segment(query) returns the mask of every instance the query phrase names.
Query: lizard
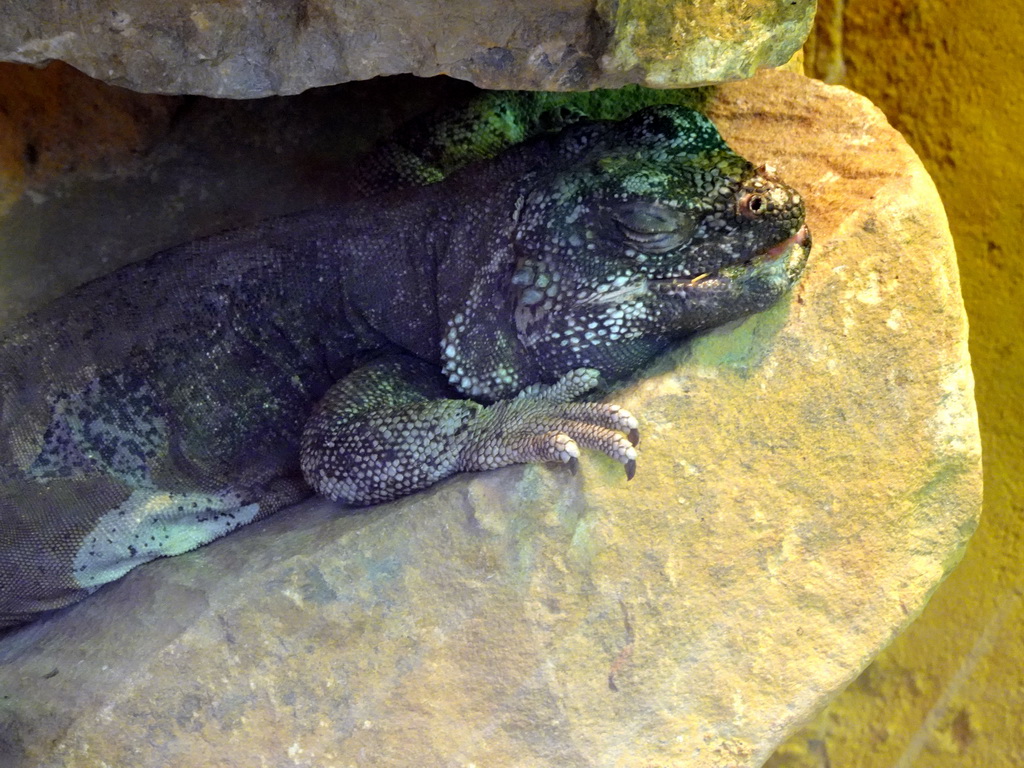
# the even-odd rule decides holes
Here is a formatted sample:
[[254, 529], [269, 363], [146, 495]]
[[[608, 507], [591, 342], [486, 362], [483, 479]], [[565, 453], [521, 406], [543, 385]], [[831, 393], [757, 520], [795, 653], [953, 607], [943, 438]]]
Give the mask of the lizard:
[[681, 106], [654, 106], [617, 121], [581, 120], [452, 173], [438, 183], [382, 192], [364, 200], [288, 215], [177, 246], [91, 282], [14, 324], [0, 340], [0, 627], [15, 625], [73, 603], [153, 558], [186, 552], [316, 493], [349, 506], [365, 506], [405, 496], [455, 474], [536, 461], [576, 463], [585, 447], [619, 460], [632, 478], [637, 459], [638, 419], [615, 404], [580, 400], [604, 381], [623, 380], [678, 339], [770, 307], [797, 282], [810, 252], [804, 200], [769, 167], [754, 165], [731, 150], [706, 116]]
[[482, 91], [470, 98], [410, 119], [358, 161], [354, 174], [354, 187], [357, 194], [368, 196], [400, 187], [430, 184], [441, 180], [468, 163], [490, 158], [507, 148], [541, 134], [559, 131], [581, 120], [621, 120], [645, 107], [663, 104], [672, 104], [702, 111], [709, 103], [713, 88], [655, 89], [627, 85], [614, 90], [602, 89], [586, 92], [514, 91]]

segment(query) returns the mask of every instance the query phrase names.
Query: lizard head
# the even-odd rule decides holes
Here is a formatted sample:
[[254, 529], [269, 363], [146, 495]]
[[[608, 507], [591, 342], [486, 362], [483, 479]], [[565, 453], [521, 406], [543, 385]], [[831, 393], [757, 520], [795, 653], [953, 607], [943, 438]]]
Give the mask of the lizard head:
[[707, 117], [686, 108], [663, 106], [648, 108], [619, 123], [594, 123], [567, 130], [556, 140], [559, 160], [549, 169], [533, 175], [517, 206], [515, 240], [516, 263], [511, 279], [517, 336], [546, 372], [593, 366], [612, 377], [628, 374], [671, 340], [765, 309], [786, 293], [800, 277], [810, 249], [803, 199], [767, 166], [756, 167], [729, 149]]

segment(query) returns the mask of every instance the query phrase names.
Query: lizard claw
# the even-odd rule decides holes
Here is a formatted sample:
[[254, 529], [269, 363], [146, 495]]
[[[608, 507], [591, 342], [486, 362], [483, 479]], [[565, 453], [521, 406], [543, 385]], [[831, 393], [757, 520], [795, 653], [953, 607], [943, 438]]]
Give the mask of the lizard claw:
[[623, 464], [628, 480], [635, 476], [638, 443], [640, 438], [638, 421], [629, 411], [616, 404], [568, 401], [565, 397], [591, 387], [597, 381], [597, 372], [585, 368], [568, 373], [556, 384], [528, 388], [514, 398], [486, 407], [470, 428], [460, 461], [460, 468], [470, 470], [487, 469], [534, 461], [555, 461], [567, 464], [574, 475], [578, 470], [580, 447], [597, 450]]

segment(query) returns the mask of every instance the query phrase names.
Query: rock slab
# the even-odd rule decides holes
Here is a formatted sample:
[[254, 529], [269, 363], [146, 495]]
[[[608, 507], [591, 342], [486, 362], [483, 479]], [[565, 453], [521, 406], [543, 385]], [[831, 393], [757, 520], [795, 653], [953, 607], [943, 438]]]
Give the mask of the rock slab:
[[955, 255], [938, 195], [919, 161], [878, 111], [860, 96], [787, 73], [767, 73], [722, 89], [712, 114], [729, 142], [749, 158], [771, 164], [807, 197], [815, 248], [807, 273], [788, 304], [708, 334], [663, 359], [614, 398], [640, 415], [643, 440], [639, 474], [628, 484], [612, 461], [588, 454], [575, 477], [562, 467], [532, 466], [459, 477], [409, 499], [354, 514], [314, 501], [185, 556], [150, 564], [80, 604], [0, 640], [0, 763], [11, 766], [400, 766], [759, 767], [790, 730], [818, 710], [915, 616], [961, 555], [981, 507], [980, 453]]
[[577, 90], [637, 83], [660, 87], [679, 87], [747, 78], [759, 68], [780, 66], [798, 50], [812, 27], [815, 0], [633, 0], [586, 2], [579, 0], [510, 0], [497, 10], [489, 0], [303, 0], [283, 3], [276, 0], [161, 2], [157, 0], [107, 0], [70, 4], [62, 0], [6, 0], [0, 30], [0, 60], [37, 64], [58, 58], [107, 83], [151, 93], [194, 94], [238, 98], [297, 93], [309, 88], [391, 74], [450, 75], [486, 88], [513, 89]]

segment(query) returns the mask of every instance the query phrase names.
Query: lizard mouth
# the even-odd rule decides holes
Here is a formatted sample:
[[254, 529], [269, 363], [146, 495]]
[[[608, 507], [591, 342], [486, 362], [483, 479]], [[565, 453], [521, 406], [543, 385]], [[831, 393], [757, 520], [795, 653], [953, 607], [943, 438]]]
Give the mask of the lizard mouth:
[[[672, 294], [684, 291], [706, 281], [731, 278], [754, 267], [778, 262], [794, 253], [794, 247], [801, 249], [801, 257], [796, 259], [801, 266], [810, 245], [811, 236], [807, 226], [803, 225], [796, 233], [765, 250], [757, 253], [744, 261], [728, 265], [717, 270], [692, 277], [674, 277], [650, 279], [648, 285], [658, 292]], [[787, 261], [794, 260], [787, 257]]]
[[810, 242], [810, 234], [806, 225], [803, 225], [795, 234], [786, 239], [762, 253], [754, 256], [751, 262], [762, 261], [771, 261], [776, 259], [786, 252], [793, 245], [808, 246]]

